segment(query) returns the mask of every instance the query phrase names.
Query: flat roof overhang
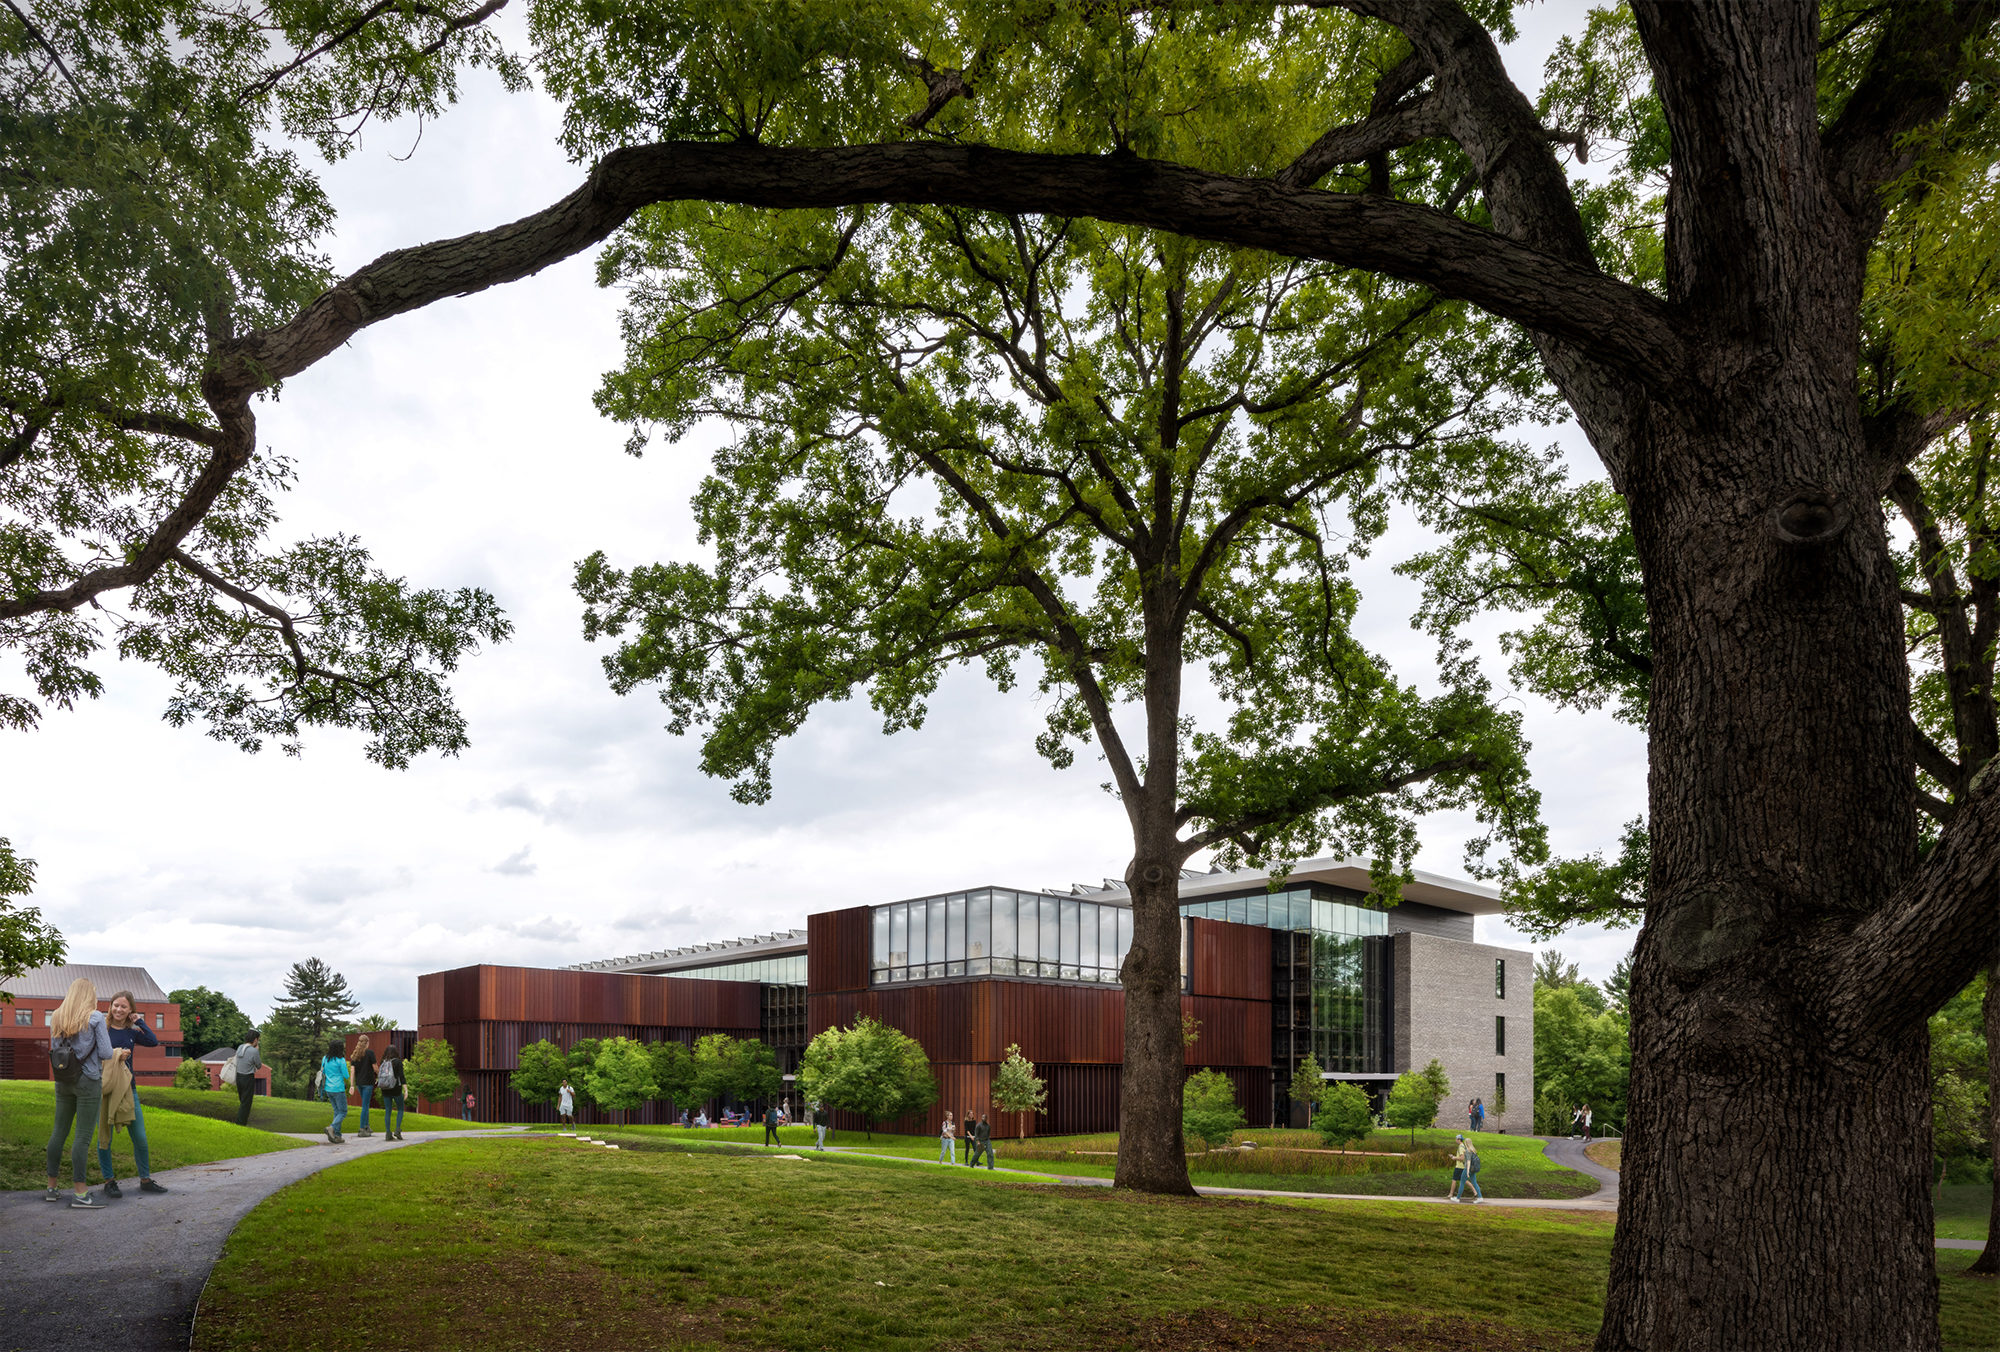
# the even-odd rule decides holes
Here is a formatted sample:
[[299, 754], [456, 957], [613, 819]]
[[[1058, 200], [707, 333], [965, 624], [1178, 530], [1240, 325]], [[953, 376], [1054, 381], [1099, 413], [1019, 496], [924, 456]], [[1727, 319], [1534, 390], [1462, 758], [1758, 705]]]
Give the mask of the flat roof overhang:
[[[1413, 881], [1403, 886], [1401, 895], [1407, 900], [1475, 916], [1502, 914], [1503, 908], [1498, 890], [1483, 883], [1415, 870]], [[1325, 858], [1299, 861], [1286, 877], [1286, 882], [1318, 882], [1364, 893], [1373, 891], [1368, 868], [1364, 861]], [[1182, 877], [1178, 892], [1183, 902], [1213, 895], [1234, 893], [1269, 884], [1270, 872], [1258, 868]], [[1129, 891], [1121, 887], [1090, 897], [1099, 900], [1129, 900]]]

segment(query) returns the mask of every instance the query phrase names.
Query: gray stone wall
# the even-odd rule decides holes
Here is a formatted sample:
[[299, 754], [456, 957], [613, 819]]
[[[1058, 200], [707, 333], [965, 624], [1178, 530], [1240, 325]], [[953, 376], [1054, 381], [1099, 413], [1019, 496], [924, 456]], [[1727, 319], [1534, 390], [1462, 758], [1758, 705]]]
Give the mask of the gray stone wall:
[[[1397, 1071], [1420, 1070], [1434, 1057], [1443, 1064], [1453, 1086], [1437, 1122], [1442, 1127], [1462, 1127], [1466, 1120], [1461, 1110], [1475, 1096], [1486, 1102], [1489, 1129], [1501, 1127], [1520, 1135], [1533, 1131], [1533, 956], [1532, 952], [1439, 937], [1412, 931], [1393, 935], [1394, 1005], [1394, 1067]], [[1506, 1076], [1507, 1113], [1496, 1116], [1496, 1075]], [[1505, 1055], [1496, 1053], [1496, 1016], [1506, 1018]], [[1496, 997], [1496, 962], [1506, 963], [1505, 997]]]
[[1475, 937], [1474, 917], [1469, 914], [1405, 900], [1386, 911], [1389, 931], [1403, 930], [1471, 943]]

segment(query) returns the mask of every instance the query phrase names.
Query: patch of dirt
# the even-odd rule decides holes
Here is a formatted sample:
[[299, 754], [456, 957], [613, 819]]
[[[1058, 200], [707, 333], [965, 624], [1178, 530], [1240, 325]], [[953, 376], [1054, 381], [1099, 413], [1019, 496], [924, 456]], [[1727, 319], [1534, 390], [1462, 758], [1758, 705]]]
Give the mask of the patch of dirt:
[[1175, 1352], [1232, 1352], [1254, 1349], [1258, 1352], [1573, 1352], [1589, 1347], [1589, 1340], [1488, 1321], [1457, 1317], [1305, 1306], [1248, 1316], [1217, 1310], [1202, 1310], [1146, 1320], [1121, 1332], [1123, 1336], [1109, 1341], [1143, 1349], [1166, 1349]]
[[1593, 1163], [1616, 1172], [1620, 1169], [1622, 1153], [1622, 1141], [1593, 1141], [1585, 1146], [1585, 1154]]

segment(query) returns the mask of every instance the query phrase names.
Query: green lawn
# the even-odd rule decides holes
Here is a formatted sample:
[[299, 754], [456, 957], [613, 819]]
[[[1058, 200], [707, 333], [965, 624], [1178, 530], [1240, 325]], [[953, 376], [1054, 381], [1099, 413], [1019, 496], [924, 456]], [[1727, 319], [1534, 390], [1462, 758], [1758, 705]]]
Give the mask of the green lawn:
[[[1594, 1213], [1349, 1202], [1154, 1199], [1104, 1190], [1061, 1189], [867, 1161], [687, 1151], [656, 1135], [653, 1150], [612, 1152], [559, 1139], [455, 1140], [355, 1160], [286, 1188], [253, 1211], [234, 1232], [203, 1296], [196, 1349], [268, 1348], [280, 1327], [285, 1349], [343, 1351], [353, 1344], [353, 1296], [390, 1270], [424, 1275], [395, 1289], [397, 1345], [445, 1348], [1121, 1348], [1478, 1349], [1487, 1352], [1587, 1347], [1599, 1319], [1613, 1220]], [[1946, 1346], [1968, 1352], [2000, 1345], [2000, 1313], [1989, 1285], [1945, 1277]], [[1949, 1275], [1968, 1255], [1940, 1255]]]
[[[1411, 1170], [1395, 1158], [1342, 1157], [1284, 1149], [1301, 1145], [1319, 1146], [1318, 1136], [1307, 1132], [1256, 1130], [1239, 1133], [1237, 1139], [1257, 1142], [1264, 1150], [1191, 1156], [1191, 1179], [1200, 1186], [1391, 1196], [1442, 1196], [1450, 1190], [1450, 1167], [1437, 1153], [1451, 1149], [1454, 1132], [1439, 1130], [1416, 1132], [1416, 1145], [1422, 1159], [1439, 1161], [1433, 1167]], [[1481, 1186], [1488, 1195], [1501, 1198], [1584, 1198], [1597, 1190], [1596, 1181], [1547, 1159], [1537, 1139], [1486, 1133], [1474, 1137], [1482, 1156]], [[1109, 1178], [1115, 1174], [1116, 1135], [1106, 1134], [994, 1142], [1001, 1167], [1057, 1175]], [[666, 1126], [582, 1127], [584, 1133], [619, 1141], [658, 1140], [712, 1145], [729, 1141], [761, 1145], [763, 1128], [687, 1129]], [[843, 1132], [833, 1142], [847, 1149], [937, 1164], [938, 1139], [878, 1133], [871, 1142], [863, 1133]], [[1379, 1132], [1355, 1147], [1356, 1151], [1403, 1152], [1411, 1148], [1409, 1131]], [[790, 1148], [809, 1149], [813, 1140], [810, 1127], [780, 1128], [780, 1138]], [[1292, 1172], [1338, 1166], [1379, 1168], [1381, 1172]], [[963, 1141], [956, 1157], [967, 1158]]]
[[[156, 1171], [227, 1158], [301, 1147], [305, 1144], [269, 1132], [162, 1109], [155, 1111], [149, 1090], [141, 1094], [148, 1110], [146, 1121], [151, 1167]], [[0, 1081], [0, 1189], [42, 1188], [45, 1184], [45, 1146], [52, 1126], [53, 1084], [47, 1081]], [[113, 1146], [114, 1170], [128, 1180], [134, 1173], [129, 1136], [117, 1132]], [[92, 1148], [88, 1176], [92, 1183], [101, 1181]], [[70, 1168], [66, 1148], [59, 1176], [67, 1184]]]
[[1941, 1189], [1936, 1211], [1938, 1236], [1942, 1238], [1983, 1240], [1988, 1237], [1993, 1192], [1989, 1185], [1947, 1185]]
[[[266, 1131], [290, 1133], [321, 1133], [331, 1121], [332, 1109], [330, 1103], [260, 1096], [254, 1100], [249, 1125]], [[145, 1086], [140, 1091], [141, 1100], [148, 1109], [158, 1107], [234, 1123], [239, 1104], [235, 1091], [207, 1091]], [[403, 1131], [463, 1130], [496, 1127], [496, 1124], [468, 1123], [459, 1119], [405, 1112]], [[360, 1109], [358, 1099], [351, 1094], [345, 1131], [351, 1133], [359, 1129]], [[371, 1129], [382, 1130], [379, 1103], [371, 1114]]]

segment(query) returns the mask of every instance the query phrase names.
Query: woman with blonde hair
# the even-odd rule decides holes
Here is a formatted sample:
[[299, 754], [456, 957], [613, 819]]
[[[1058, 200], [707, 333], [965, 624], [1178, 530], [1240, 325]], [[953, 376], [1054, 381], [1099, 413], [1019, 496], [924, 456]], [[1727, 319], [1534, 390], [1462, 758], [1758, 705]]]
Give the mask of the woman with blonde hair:
[[65, 1201], [57, 1176], [63, 1144], [75, 1126], [71, 1153], [72, 1192], [67, 1203], [77, 1209], [102, 1209], [107, 1203], [89, 1193], [86, 1175], [87, 1152], [95, 1135], [102, 1091], [102, 1062], [130, 1057], [130, 1050], [113, 1047], [103, 1014], [98, 1011], [95, 987], [87, 978], [76, 978], [60, 1006], [51, 1014], [50, 1057], [55, 1086], [54, 1126], [46, 1148], [47, 1202]]
[[[160, 1045], [143, 1013], [135, 1013], [136, 999], [129, 990], [121, 990], [112, 997], [107, 1020], [108, 1037], [115, 1048], [126, 1050], [127, 1056], [135, 1056], [134, 1045], [153, 1047]], [[135, 1085], [131, 1094], [133, 1118], [127, 1129], [132, 1145], [140, 1192], [163, 1193], [168, 1190], [153, 1180], [150, 1173], [148, 1142], [141, 1103]], [[112, 1153], [109, 1145], [112, 1128], [108, 1127], [96, 1153], [104, 1182], [103, 1195], [110, 1198], [123, 1196], [115, 1177]]]
[[358, 1039], [354, 1053], [350, 1060], [352, 1085], [358, 1091], [360, 1106], [360, 1128], [358, 1138], [371, 1137], [370, 1118], [371, 1102], [376, 1088], [378, 1058], [371, 1048], [371, 1037], [364, 1032]]

